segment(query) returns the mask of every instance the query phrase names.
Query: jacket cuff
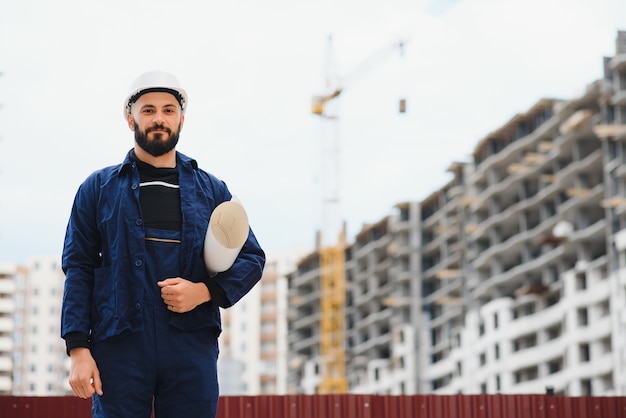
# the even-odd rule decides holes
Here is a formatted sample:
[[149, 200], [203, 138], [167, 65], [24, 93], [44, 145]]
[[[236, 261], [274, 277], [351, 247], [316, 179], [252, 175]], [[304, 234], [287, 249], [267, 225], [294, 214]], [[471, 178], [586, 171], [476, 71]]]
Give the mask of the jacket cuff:
[[213, 281], [210, 279], [203, 281], [203, 282], [207, 287], [211, 296], [211, 302], [220, 307], [225, 308], [229, 307], [230, 305], [223, 289]]
[[90, 348], [90, 341], [88, 335], [81, 332], [70, 332], [64, 336], [66, 344], [66, 352], [69, 357], [69, 355], [71, 350], [75, 348]]

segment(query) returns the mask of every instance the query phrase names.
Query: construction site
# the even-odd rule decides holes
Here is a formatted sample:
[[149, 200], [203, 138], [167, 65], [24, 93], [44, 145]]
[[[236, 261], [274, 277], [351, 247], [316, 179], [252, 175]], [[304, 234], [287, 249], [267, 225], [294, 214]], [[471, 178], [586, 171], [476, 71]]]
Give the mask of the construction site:
[[545, 98], [492, 131], [475, 145], [471, 161], [450, 164], [451, 181], [423, 200], [398, 203], [388, 216], [364, 227], [351, 242], [344, 243], [340, 228], [334, 227], [340, 238], [320, 243], [318, 250], [303, 258], [289, 278], [289, 393], [317, 394], [342, 393], [391, 395], [500, 393], [513, 394], [550, 393], [569, 396], [626, 396], [626, 210], [624, 165], [626, 153], [626, 32], [617, 32], [615, 56], [604, 58], [601, 78], [586, 85], [582, 95], [565, 100]]
[[[309, 113], [319, 128], [320, 166], [320, 223], [312, 248], [284, 266], [281, 260], [268, 260], [261, 281], [238, 305], [221, 311], [218, 418], [376, 418], [380, 417], [487, 418], [626, 418], [626, 31], [616, 31], [614, 55], [596, 58], [602, 71], [571, 98], [542, 97], [475, 142], [468, 160], [451, 160], [447, 170], [447, 182], [421, 199], [406, 199], [395, 203], [384, 217], [362, 225], [357, 233], [349, 236], [342, 204], [347, 192], [342, 180], [341, 153], [342, 98], [368, 73], [395, 56], [400, 64], [411, 39], [399, 37], [367, 55], [346, 74], [337, 74], [332, 35], [326, 42], [323, 84], [311, 98]], [[86, 417], [91, 415], [91, 402], [73, 396], [68, 381], [70, 365], [58, 322], [65, 278], [55, 256], [34, 256], [26, 266], [0, 260], [0, 418]], [[257, 56], [233, 59], [262, 95], [289, 71], [271, 66], [276, 79], [254, 79], [266, 51]], [[233, 97], [203, 109], [212, 115], [218, 107], [250, 105], [235, 94], [251, 90], [226, 81]], [[241, 21], [245, 39], [230, 46], [235, 51], [253, 41], [251, 25], [261, 18]], [[401, 115], [411, 111], [408, 99], [399, 97], [394, 111]], [[246, 118], [239, 114], [223, 121], [235, 132]], [[270, 166], [287, 164], [280, 159], [303, 160], [300, 148], [297, 155], [279, 156]], [[236, 136], [222, 135], [224, 144], [231, 146]], [[275, 56], [292, 55], [287, 45]], [[279, 205], [266, 196], [262, 206]], [[192, 55], [209, 49], [202, 43]], [[235, 145], [249, 152], [249, 143]], [[201, 13], [200, 25], [209, 27]], [[264, 194], [277, 198], [275, 189]], [[279, 115], [283, 122], [294, 117]], [[259, 38], [257, 49], [267, 40]]]
[[[581, 95], [565, 100], [545, 97], [488, 134], [475, 145], [471, 160], [450, 163], [451, 180], [421, 201], [399, 202], [382, 220], [366, 225], [348, 242], [339, 209], [339, 195], [332, 182], [325, 184], [325, 229], [319, 233], [317, 250], [301, 257], [286, 278], [286, 394], [222, 395], [217, 417], [372, 418], [376, 417], [515, 418], [578, 417], [623, 418], [626, 412], [626, 168], [626, 31], [617, 33], [615, 56], [603, 58], [603, 76], [585, 86]], [[15, 418], [89, 416], [91, 403], [72, 397], [0, 396], [0, 415]], [[343, 90], [336, 89], [314, 99], [313, 111], [332, 125], [334, 118], [324, 109]], [[259, 298], [266, 302], [279, 294], [270, 287], [280, 276], [272, 269]], [[238, 335], [231, 327], [230, 318], [225, 320], [224, 354], [228, 356]], [[243, 315], [280, 322], [281, 314], [261, 308]], [[335, 154], [329, 151], [330, 168]], [[260, 337], [276, 336], [275, 330]]]

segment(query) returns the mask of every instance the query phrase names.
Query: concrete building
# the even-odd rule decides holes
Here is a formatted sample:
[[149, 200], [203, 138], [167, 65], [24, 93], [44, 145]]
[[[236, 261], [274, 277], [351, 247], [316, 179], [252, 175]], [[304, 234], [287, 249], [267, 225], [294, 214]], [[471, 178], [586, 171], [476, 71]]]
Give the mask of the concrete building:
[[295, 393], [314, 394], [321, 381], [320, 344], [321, 299], [319, 260], [319, 253], [313, 252], [300, 260], [293, 272], [288, 275], [288, 311], [287, 315], [288, 325], [289, 368], [288, 383], [288, 393]]
[[[608, 249], [615, 246], [615, 237], [626, 225], [612, 212], [619, 207], [614, 198], [624, 196], [625, 189], [615, 182], [624, 161], [609, 153], [626, 135], [622, 125], [626, 120], [626, 82], [626, 51], [623, 47], [626, 33], [619, 32], [615, 58], [605, 60], [606, 70], [603, 78], [589, 85], [579, 97], [567, 101], [541, 100], [525, 113], [517, 116], [479, 142], [474, 151], [474, 161], [466, 167], [463, 225], [466, 243], [464, 296], [458, 305], [466, 310], [458, 347], [453, 347], [446, 356], [433, 358], [425, 377], [434, 391], [441, 393], [543, 393], [547, 388], [571, 396], [626, 394], [620, 361], [626, 351], [626, 340], [623, 330], [625, 284], [618, 260]], [[447, 335], [435, 335], [437, 344], [444, 344]]]
[[[420, 294], [421, 290], [413, 278], [419, 273], [417, 218], [418, 208], [416, 202], [396, 205], [395, 213], [374, 224], [364, 226], [353, 243], [346, 248], [346, 282], [347, 286], [346, 309], [346, 372], [351, 393], [380, 393], [397, 394], [417, 392], [418, 361], [415, 348], [417, 341], [414, 324], [421, 322]], [[290, 363], [289, 384], [290, 392], [311, 394], [316, 393], [322, 379], [322, 360], [320, 354], [321, 289], [320, 284], [319, 253], [315, 252], [302, 259], [293, 273], [289, 277], [289, 343]]]
[[428, 393], [436, 386], [441, 385], [441, 377], [437, 374], [433, 377], [432, 366], [449, 357], [452, 350], [461, 348], [460, 334], [463, 328], [466, 314], [465, 302], [466, 241], [464, 225], [465, 173], [465, 164], [455, 163], [450, 166], [449, 170], [453, 175], [453, 179], [420, 203], [420, 209], [418, 226], [420, 230], [421, 244], [419, 248], [420, 260], [420, 273], [415, 276], [421, 284], [422, 295], [421, 306], [423, 314], [422, 320], [416, 330], [419, 340], [418, 361], [422, 372], [419, 377], [419, 393]]
[[366, 225], [355, 238], [355, 242], [348, 247], [346, 264], [348, 288], [347, 333], [348, 366], [346, 370], [351, 393], [407, 394], [418, 393], [418, 361], [415, 348], [417, 343], [416, 329], [414, 325], [422, 322], [420, 304], [421, 290], [414, 279], [419, 272], [417, 254], [419, 240], [417, 225], [417, 203], [403, 203], [396, 206], [394, 215], [386, 217], [376, 224]]
[[[515, 117], [477, 145], [467, 181], [463, 225], [466, 236], [466, 252], [464, 297], [453, 304], [465, 310], [464, 323], [450, 327], [459, 346], [453, 347], [443, 356], [433, 357], [426, 378], [432, 390], [443, 393], [501, 392], [506, 393], [542, 393], [550, 386], [558, 393], [577, 395], [591, 392], [581, 389], [591, 378], [590, 372], [604, 379], [610, 365], [598, 355], [590, 367], [590, 347], [598, 344], [600, 351], [610, 357], [609, 296], [608, 288], [602, 285], [607, 278], [606, 222], [601, 204], [604, 193], [601, 144], [591, 128], [600, 121], [598, 103], [602, 90], [601, 82], [590, 85], [581, 97], [568, 101], [541, 100], [526, 113]], [[433, 343], [445, 344], [448, 335], [432, 332]]]
[[[347, 295], [346, 366], [351, 392], [386, 393], [544, 393], [547, 388], [568, 395], [626, 395], [626, 137], [626, 32], [618, 32], [616, 56], [604, 59], [604, 77], [588, 85], [579, 96], [569, 100], [544, 99], [477, 142], [471, 161], [451, 164], [452, 180], [419, 203], [398, 205], [399, 212], [363, 228], [346, 250]], [[311, 393], [319, 382], [319, 264], [316, 252], [303, 259], [290, 277], [290, 350], [293, 356], [289, 381], [296, 392]]]

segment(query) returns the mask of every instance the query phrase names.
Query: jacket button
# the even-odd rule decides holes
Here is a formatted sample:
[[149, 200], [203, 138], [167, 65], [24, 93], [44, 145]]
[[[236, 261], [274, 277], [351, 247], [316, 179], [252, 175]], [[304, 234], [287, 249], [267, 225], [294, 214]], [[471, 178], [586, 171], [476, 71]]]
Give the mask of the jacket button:
[[138, 184], [137, 183], [133, 183], [131, 186], [132, 189], [134, 190], [138, 188]]
[[141, 309], [141, 305], [138, 301], [135, 306], [136, 309], [139, 310]]
[[139, 260], [139, 259], [135, 261], [135, 266], [140, 267], [142, 264], [142, 260]]
[[141, 226], [143, 224], [143, 220], [141, 219], [137, 219], [136, 221], [136, 225]]

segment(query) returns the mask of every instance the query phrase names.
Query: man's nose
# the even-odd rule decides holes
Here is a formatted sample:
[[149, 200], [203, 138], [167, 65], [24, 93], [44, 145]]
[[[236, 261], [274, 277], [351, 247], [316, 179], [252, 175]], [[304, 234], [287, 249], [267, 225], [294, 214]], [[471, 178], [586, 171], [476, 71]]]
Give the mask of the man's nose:
[[156, 111], [153, 116], [153, 120], [155, 123], [159, 123], [159, 124], [164, 121], [164, 116], [163, 112], [157, 111]]

